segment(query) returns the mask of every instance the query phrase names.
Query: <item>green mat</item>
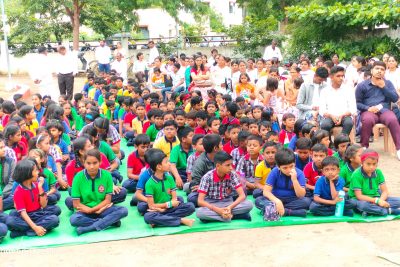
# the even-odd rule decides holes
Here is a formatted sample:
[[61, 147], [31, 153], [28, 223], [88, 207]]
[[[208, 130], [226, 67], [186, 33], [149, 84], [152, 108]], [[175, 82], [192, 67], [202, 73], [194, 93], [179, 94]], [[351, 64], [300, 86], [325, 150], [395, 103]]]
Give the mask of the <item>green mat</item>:
[[[317, 217], [310, 215], [306, 218], [284, 217], [280, 221], [272, 222], [268, 222], [264, 221], [258, 209], [254, 208], [251, 213], [253, 221], [237, 220], [227, 223], [216, 222], [210, 223], [203, 223], [196, 219], [195, 214], [191, 215], [190, 217], [197, 220], [191, 229], [187, 226], [173, 227], [160, 227], [152, 228], [144, 222], [143, 218], [137, 211], [136, 207], [130, 207], [129, 204], [132, 194], [128, 194], [126, 201], [120, 205], [127, 207], [129, 211], [128, 217], [123, 218], [121, 228], [110, 228], [100, 232], [93, 232], [85, 234], [81, 236], [77, 236], [75, 228], [70, 225], [69, 218], [73, 213], [64, 206], [64, 200], [68, 194], [67, 192], [62, 192], [62, 197], [59, 204], [62, 210], [60, 217], [60, 226], [55, 229], [43, 237], [21, 237], [13, 239], [7, 236], [0, 245], [0, 251], [11, 251], [25, 249], [45, 248], [69, 245], [86, 244], [98, 242], [119, 240], [152, 236], [157, 236], [174, 234], [237, 229], [254, 228], [274, 226], [281, 226], [311, 224], [342, 222], [376, 222], [393, 220], [399, 218], [400, 216], [395, 216], [377, 217], [371, 216], [364, 218], [358, 214], [353, 217], [343, 217], [339, 218], [333, 217]], [[124, 177], [126, 172], [126, 159], [120, 169]], [[124, 142], [121, 147], [126, 151], [132, 151], [132, 148], [127, 148]], [[183, 191], [178, 193], [183, 196]], [[249, 199], [254, 200], [250, 196]]]

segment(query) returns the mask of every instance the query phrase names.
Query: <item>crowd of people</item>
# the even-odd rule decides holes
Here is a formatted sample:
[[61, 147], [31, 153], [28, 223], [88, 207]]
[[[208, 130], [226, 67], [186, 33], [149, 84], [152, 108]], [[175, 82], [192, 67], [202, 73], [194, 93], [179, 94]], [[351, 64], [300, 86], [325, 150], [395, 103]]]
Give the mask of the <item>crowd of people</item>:
[[[348, 66], [339, 61], [337, 54], [328, 60], [317, 58], [313, 65], [304, 53], [297, 61], [285, 65], [281, 64], [282, 56], [275, 41], [265, 51], [263, 59], [232, 60], [213, 49], [210, 58], [203, 54], [172, 56], [165, 61], [159, 56], [153, 42], [149, 61], [139, 52], [135, 68], [135, 79], [127, 79], [105, 61], [100, 63], [100, 77], [90, 74], [82, 91], [71, 96], [62, 94], [57, 100], [48, 95], [34, 94], [30, 103], [20, 95], [14, 95], [13, 101], [0, 99], [0, 240], [10, 231], [11, 238], [22, 236], [42, 236], [59, 225], [60, 206], [65, 205], [71, 211], [70, 222], [79, 235], [121, 225], [121, 220], [133, 212], [139, 212], [149, 226], [191, 226], [195, 221], [187, 216], [195, 213], [201, 222], [217, 221], [226, 222], [236, 219], [251, 220], [250, 212], [254, 204], [265, 220], [277, 220], [282, 216], [330, 216], [335, 214], [336, 203], [344, 201], [344, 216], [353, 216], [354, 211], [363, 215], [400, 215], [400, 199], [389, 195], [383, 172], [378, 167], [379, 153], [369, 148], [373, 127], [377, 122], [388, 126], [400, 160], [400, 129], [397, 103], [400, 91], [400, 77], [395, 58], [389, 55], [368, 60], [356, 55]], [[60, 203], [61, 191], [69, 191], [65, 203]], [[130, 210], [117, 203], [130, 202]], [[127, 172], [122, 172], [120, 166], [126, 162]], [[334, 135], [333, 127], [340, 130]], [[338, 195], [345, 190], [346, 196]], [[68, 83], [68, 77], [61, 77]]]

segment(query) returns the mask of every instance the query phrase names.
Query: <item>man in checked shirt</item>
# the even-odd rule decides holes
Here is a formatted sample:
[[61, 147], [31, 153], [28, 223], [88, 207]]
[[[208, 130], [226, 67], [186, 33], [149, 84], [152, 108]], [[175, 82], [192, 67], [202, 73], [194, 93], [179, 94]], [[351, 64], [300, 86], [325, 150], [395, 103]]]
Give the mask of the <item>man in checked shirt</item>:
[[[247, 200], [241, 183], [237, 175], [233, 170], [232, 161], [232, 157], [224, 151], [218, 151], [214, 157], [214, 163], [216, 164], [216, 168], [210, 171], [202, 177], [198, 190], [198, 205], [200, 206], [195, 215], [202, 221], [216, 221], [229, 222], [233, 219], [242, 219], [251, 220], [250, 212], [253, 207], [252, 201]], [[232, 192], [235, 190], [238, 196], [235, 202], [232, 197]]]

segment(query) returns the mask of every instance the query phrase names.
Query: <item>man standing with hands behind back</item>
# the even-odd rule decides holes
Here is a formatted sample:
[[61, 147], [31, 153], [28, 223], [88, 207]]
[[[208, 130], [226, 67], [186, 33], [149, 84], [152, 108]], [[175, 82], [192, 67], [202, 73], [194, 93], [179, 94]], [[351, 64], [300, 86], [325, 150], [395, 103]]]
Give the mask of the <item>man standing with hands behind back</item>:
[[57, 72], [58, 84], [61, 95], [67, 95], [68, 99], [72, 100], [73, 95], [74, 81], [74, 77], [77, 72], [77, 62], [73, 56], [72, 52], [67, 52], [65, 46], [59, 46], [58, 48], [59, 58], [58, 56]]
[[399, 97], [393, 85], [390, 81], [384, 79], [384, 77], [386, 66], [384, 62], [376, 61], [373, 65], [371, 72], [371, 78], [360, 83], [356, 89], [356, 97], [357, 107], [361, 112], [361, 120], [362, 124], [361, 131], [361, 146], [368, 148], [369, 146], [369, 138], [371, 135], [374, 125], [378, 123], [382, 123], [388, 127], [392, 136], [397, 152], [398, 159], [400, 160], [400, 125], [395, 115], [391, 109], [391, 103], [396, 103]]

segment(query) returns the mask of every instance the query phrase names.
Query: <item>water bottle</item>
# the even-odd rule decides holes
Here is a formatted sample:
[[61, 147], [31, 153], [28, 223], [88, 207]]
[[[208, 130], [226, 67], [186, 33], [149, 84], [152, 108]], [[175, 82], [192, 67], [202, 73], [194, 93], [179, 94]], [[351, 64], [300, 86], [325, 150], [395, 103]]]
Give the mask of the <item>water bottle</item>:
[[340, 192], [339, 190], [338, 197], [343, 200], [340, 200], [342, 201], [336, 203], [335, 217], [342, 217], [343, 215], [344, 208], [345, 202], [345, 192], [341, 190]]

